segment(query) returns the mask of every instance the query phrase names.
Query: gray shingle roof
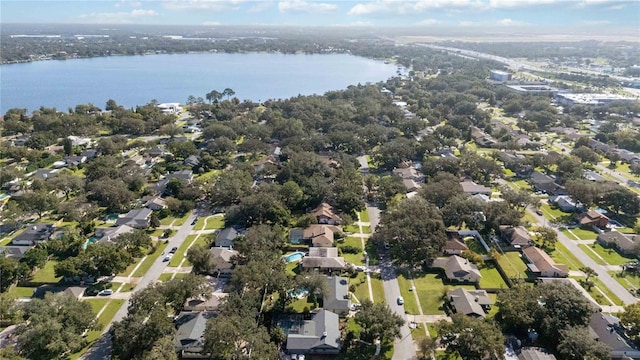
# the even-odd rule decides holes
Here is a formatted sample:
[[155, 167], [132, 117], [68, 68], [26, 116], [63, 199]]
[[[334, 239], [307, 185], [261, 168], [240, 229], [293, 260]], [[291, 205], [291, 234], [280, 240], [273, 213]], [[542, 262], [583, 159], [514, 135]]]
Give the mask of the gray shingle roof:
[[323, 308], [333, 311], [337, 312], [348, 311], [350, 308], [350, 302], [348, 292], [348, 279], [344, 277], [331, 276], [327, 278], [328, 286], [328, 293], [327, 297], [323, 301]]
[[313, 349], [320, 347], [327, 349], [333, 349], [338, 350], [340, 347], [340, 339], [339, 318], [337, 314], [326, 310], [322, 310], [314, 315], [311, 320], [305, 321], [298, 334], [289, 333], [287, 340], [287, 349], [293, 353], [302, 353], [313, 352]]

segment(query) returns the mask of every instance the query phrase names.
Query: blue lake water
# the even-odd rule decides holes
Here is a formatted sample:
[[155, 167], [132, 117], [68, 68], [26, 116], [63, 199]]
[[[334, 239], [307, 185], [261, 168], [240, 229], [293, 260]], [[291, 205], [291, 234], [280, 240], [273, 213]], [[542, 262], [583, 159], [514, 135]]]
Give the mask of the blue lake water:
[[25, 108], [31, 111], [43, 106], [56, 108], [62, 112], [78, 104], [92, 103], [103, 109], [107, 100], [114, 99], [118, 104], [130, 107], [147, 103], [153, 99], [159, 102], [177, 102], [184, 103], [189, 95], [205, 98], [205, 94], [213, 90], [233, 89], [239, 99], [262, 101], [302, 95], [321, 94], [331, 90], [338, 90], [360, 83], [383, 81], [396, 74], [397, 66], [377, 61], [343, 54], [323, 55], [289, 55], [260, 53], [240, 54], [218, 54], [205, 53], [138, 56], [125, 56], [38, 62], [0, 66], [0, 111], [3, 115], [9, 108]]

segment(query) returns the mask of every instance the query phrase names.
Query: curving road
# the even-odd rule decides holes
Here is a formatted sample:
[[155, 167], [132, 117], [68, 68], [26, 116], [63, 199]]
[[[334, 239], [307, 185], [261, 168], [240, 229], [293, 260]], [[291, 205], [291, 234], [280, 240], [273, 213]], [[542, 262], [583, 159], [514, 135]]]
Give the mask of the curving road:
[[[111, 340], [109, 334], [111, 323], [122, 320], [127, 315], [129, 304], [128, 298], [127, 300], [115, 315], [110, 323], [106, 326], [102, 335], [87, 352], [80, 358], [84, 360], [107, 360], [111, 358]], [[168, 265], [168, 262], [163, 262], [163, 256], [160, 256], [141, 279], [137, 285], [130, 294], [132, 294], [146, 287], [150, 284], [155, 283]], [[190, 233], [193, 227], [192, 223], [196, 216], [192, 213], [187, 219], [177, 232], [168, 242], [167, 249], [174, 247], [179, 247], [181, 243], [185, 240]]]

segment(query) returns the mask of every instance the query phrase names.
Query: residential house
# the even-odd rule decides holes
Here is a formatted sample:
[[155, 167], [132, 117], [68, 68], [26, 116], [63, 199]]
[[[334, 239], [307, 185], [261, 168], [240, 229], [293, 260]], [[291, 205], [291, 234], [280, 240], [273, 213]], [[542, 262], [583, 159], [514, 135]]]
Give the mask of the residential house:
[[446, 231], [447, 239], [443, 250], [445, 254], [452, 255], [459, 255], [463, 252], [469, 250], [469, 248], [461, 237], [458, 232], [454, 231]]
[[595, 151], [598, 151], [602, 153], [609, 153], [612, 149], [613, 148], [609, 145], [592, 138], [590, 138], [587, 143], [588, 147]]
[[42, 169], [37, 169], [33, 174], [34, 181], [35, 180], [46, 180], [52, 178], [54, 178], [60, 170], [61, 169], [44, 169], [40, 168]]
[[549, 278], [550, 277], [567, 277], [569, 273], [569, 270], [567, 266], [563, 264], [558, 264], [543, 250], [534, 246], [524, 248], [522, 252], [525, 258], [529, 262], [527, 265], [530, 271], [537, 276]]
[[561, 210], [565, 212], [575, 212], [578, 210], [578, 206], [574, 200], [570, 196], [566, 195], [561, 195], [559, 196], [550, 196], [548, 200], [549, 203], [554, 204]]
[[167, 175], [165, 179], [169, 181], [172, 179], [177, 179], [179, 180], [190, 184], [193, 180], [194, 176], [193, 175], [193, 171], [191, 170], [180, 170]]
[[334, 270], [340, 270], [344, 269], [346, 264], [344, 258], [338, 256], [338, 249], [335, 247], [311, 247], [309, 250], [309, 255], [303, 257], [301, 265], [305, 269], [316, 269], [327, 272], [330, 272]]
[[77, 156], [66, 156], [64, 159], [65, 164], [68, 166], [77, 166], [86, 162], [88, 157], [81, 155]]
[[431, 266], [434, 268], [439, 268], [443, 269], [446, 278], [451, 281], [471, 283], [478, 283], [482, 276], [477, 266], [468, 260], [456, 255], [453, 255], [446, 258], [442, 257], [434, 260]]
[[544, 349], [540, 348], [528, 347], [522, 349], [518, 355], [518, 360], [556, 360], [556, 358], [553, 354], [548, 352]]
[[609, 248], [615, 248], [620, 253], [627, 256], [637, 256], [640, 249], [640, 235], [634, 234], [626, 234], [613, 230], [614, 231], [605, 232], [598, 234], [596, 241], [603, 246]]
[[133, 209], [123, 216], [118, 218], [116, 222], [116, 226], [123, 225], [127, 225], [133, 228], [140, 229], [147, 229], [150, 225], [150, 215], [152, 214], [152, 210], [148, 208], [141, 208], [137, 209]]
[[463, 288], [456, 288], [458, 289], [451, 290], [447, 292], [447, 299], [452, 310], [456, 313], [460, 313], [474, 317], [486, 317], [487, 313], [490, 309], [493, 302], [485, 290], [467, 290]]
[[625, 335], [625, 332], [618, 318], [612, 315], [600, 312], [595, 312], [591, 317], [589, 325], [591, 336], [598, 341], [610, 347], [611, 349], [610, 355], [611, 359], [636, 359], [640, 358], [640, 351], [632, 345], [632, 343], [629, 338]]
[[200, 311], [198, 312], [182, 312], [175, 321], [177, 330], [174, 339], [175, 350], [180, 354], [180, 359], [205, 359], [210, 358], [210, 354], [203, 354], [204, 344], [204, 339], [207, 321], [217, 315], [211, 312]]
[[210, 249], [210, 254], [211, 262], [213, 266], [212, 269], [214, 273], [218, 273], [220, 276], [227, 275], [231, 275], [234, 265], [233, 261], [234, 256], [238, 255], [238, 252], [234, 250], [221, 247], [214, 247]]
[[108, 228], [99, 228], [95, 230], [95, 235], [98, 239], [97, 242], [111, 242], [115, 240], [119, 235], [132, 232], [136, 229], [128, 225], [121, 225], [117, 226]]
[[497, 143], [495, 139], [494, 139], [489, 135], [480, 129], [476, 127], [472, 127], [471, 130], [471, 137], [476, 143], [477, 144], [482, 147], [491, 147]]
[[597, 227], [602, 229], [606, 228], [609, 221], [609, 218], [603, 214], [598, 212], [594, 210], [588, 210], [588, 211], [579, 215], [580, 226], [587, 228]]
[[630, 164], [632, 164], [640, 162], [640, 156], [637, 154], [629, 150], [616, 148], [611, 151], [616, 154], [620, 159]]
[[323, 202], [317, 207], [311, 211], [311, 214], [316, 217], [318, 224], [340, 225], [342, 219], [338, 216], [337, 211], [335, 208], [328, 204]]
[[533, 245], [533, 242], [528, 232], [525, 227], [519, 226], [515, 227], [508, 225], [500, 225], [499, 228], [503, 240], [512, 246], [516, 248], [528, 247]]
[[25, 246], [0, 246], [0, 259], [1, 257], [8, 258], [12, 258], [17, 260], [21, 259], [24, 255], [30, 248], [31, 247]]
[[335, 355], [339, 353], [341, 344], [341, 335], [339, 325], [339, 316], [331, 311], [325, 310], [321, 310], [309, 319], [295, 325], [300, 326], [291, 326], [284, 330], [287, 334], [286, 348], [288, 353], [292, 354], [317, 355]]
[[308, 241], [312, 246], [317, 247], [334, 247], [334, 231], [338, 229], [332, 225], [313, 224], [304, 230], [303, 235], [303, 240]]
[[125, 161], [125, 164], [128, 166], [137, 166], [141, 167], [145, 165], [146, 164], [146, 160], [143, 156], [139, 155], [134, 155]]
[[92, 141], [91, 138], [85, 137], [80, 137], [71, 135], [66, 138], [70, 140], [73, 147], [79, 146], [84, 147], [91, 144]]
[[396, 168], [392, 170], [393, 175], [397, 176], [403, 179], [409, 179], [415, 182], [420, 183], [424, 182], [425, 176], [417, 170], [418, 169], [411, 165], [407, 167]]
[[83, 151], [82, 151], [80, 155], [86, 157], [86, 161], [90, 161], [94, 159], [97, 155], [97, 150], [93, 149], [87, 149]]
[[192, 298], [188, 298], [185, 302], [183, 309], [185, 311], [209, 311], [207, 312], [217, 311], [222, 302], [228, 295], [227, 293], [218, 292], [214, 292], [207, 298], [203, 296], [197, 296]]
[[44, 299], [46, 293], [55, 293], [53, 294], [61, 293], [77, 299], [81, 298], [86, 288], [82, 287], [74, 286], [70, 287], [53, 285], [54, 284], [47, 284], [36, 287], [31, 298]]
[[33, 246], [46, 241], [50, 239], [53, 234], [54, 230], [53, 224], [38, 223], [29, 225], [25, 230], [12, 239], [11, 244], [15, 246]]
[[418, 183], [412, 179], [402, 179], [402, 182], [408, 192], [414, 192], [420, 189], [421, 185], [422, 184]]
[[198, 156], [194, 155], [190, 155], [183, 161], [184, 165], [192, 167], [195, 167], [200, 165], [200, 161]]
[[235, 238], [239, 237], [239, 232], [235, 228], [231, 227], [227, 227], [218, 233], [214, 245], [215, 247], [232, 248]]
[[492, 190], [489, 188], [482, 185], [477, 184], [473, 181], [469, 179], [465, 179], [464, 181], [460, 182], [460, 184], [462, 188], [464, 193], [471, 195], [475, 195], [480, 194], [488, 196], [491, 196]]
[[152, 210], [153, 211], [158, 211], [167, 208], [166, 200], [163, 198], [159, 196], [154, 196], [149, 198], [145, 200], [144, 206]]
[[161, 157], [167, 154], [168, 153], [164, 146], [155, 146], [154, 148], [150, 149], [147, 153], [149, 156], [154, 157]]
[[349, 312], [351, 305], [348, 287], [348, 279], [344, 277], [332, 276], [327, 278], [328, 288], [328, 292], [327, 296], [323, 298], [323, 309], [328, 310], [337, 314], [340, 316], [346, 316]]
[[273, 155], [269, 155], [253, 162], [252, 165], [253, 165], [256, 172], [259, 172], [264, 170], [269, 167], [276, 168], [278, 164], [278, 162], [277, 158]]
[[530, 176], [529, 181], [534, 189], [551, 195], [562, 195], [566, 194], [563, 188], [555, 182], [555, 178], [537, 171], [534, 171]]

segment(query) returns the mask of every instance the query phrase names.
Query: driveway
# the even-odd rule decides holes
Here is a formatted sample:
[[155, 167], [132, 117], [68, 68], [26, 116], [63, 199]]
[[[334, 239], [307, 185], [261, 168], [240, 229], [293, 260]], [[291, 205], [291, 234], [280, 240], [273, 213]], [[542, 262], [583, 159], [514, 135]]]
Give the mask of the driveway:
[[[113, 322], [122, 320], [127, 314], [129, 305], [129, 298], [127, 300], [115, 315], [111, 322], [104, 329], [103, 334], [81, 359], [88, 360], [109, 360], [111, 357], [111, 342], [108, 330]], [[163, 262], [163, 256], [159, 256], [144, 276], [140, 280], [137, 285], [130, 294], [132, 294], [146, 287], [150, 284], [155, 283], [168, 265], [168, 262]], [[174, 236], [170, 238], [167, 248], [178, 247], [182, 244], [190, 233], [193, 227], [192, 223], [196, 216], [192, 213], [187, 219]]]
[[[409, 327], [409, 322], [405, 313], [404, 306], [398, 305], [397, 300], [400, 295], [400, 290], [395, 268], [391, 261], [385, 257], [380, 262], [379, 267], [385, 294], [385, 299], [387, 304], [391, 310], [401, 316], [405, 321], [405, 325], [401, 327], [401, 338], [394, 341], [394, 349], [393, 360], [406, 360], [417, 359], [415, 348]], [[380, 209], [368, 204], [367, 209], [369, 216], [372, 230], [378, 225], [380, 217]]]

